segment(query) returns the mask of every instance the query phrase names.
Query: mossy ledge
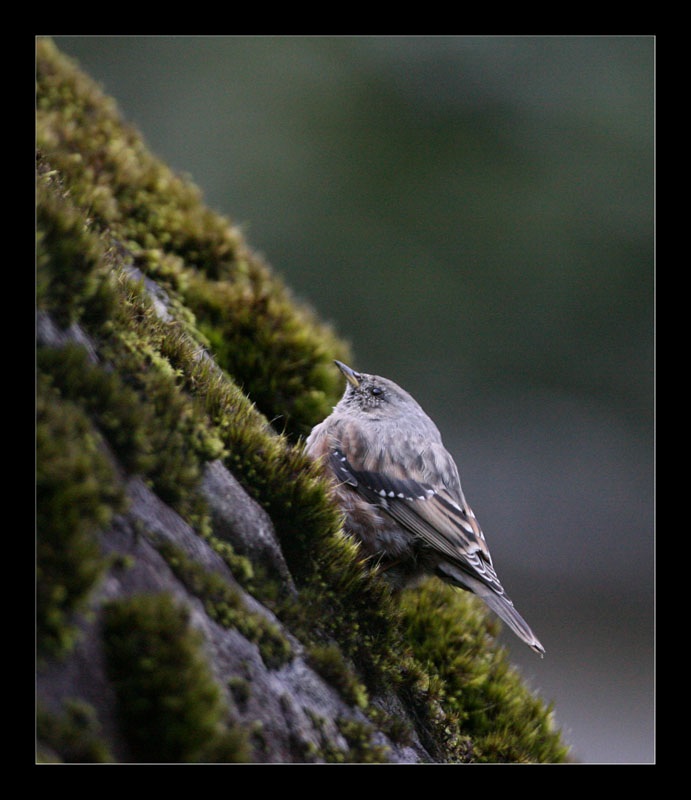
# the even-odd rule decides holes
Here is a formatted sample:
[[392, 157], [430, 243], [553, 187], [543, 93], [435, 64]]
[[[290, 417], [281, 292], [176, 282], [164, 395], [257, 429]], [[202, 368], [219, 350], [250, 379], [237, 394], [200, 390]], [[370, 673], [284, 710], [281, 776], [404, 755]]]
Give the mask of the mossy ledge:
[[[301, 451], [301, 437], [331, 410], [343, 387], [332, 359], [349, 359], [348, 346], [308, 308], [301, 306], [227, 219], [204, 206], [198, 188], [151, 155], [137, 131], [124, 124], [113, 101], [48, 39], [37, 40], [37, 300], [39, 315], [37, 400], [39, 749], [40, 761], [405, 762], [561, 762], [569, 757], [548, 705], [528, 688], [496, 642], [497, 622], [471, 597], [430, 584], [397, 600], [362, 562], [356, 545], [345, 536], [322, 477]], [[233, 496], [228, 510], [210, 488], [223, 484]]]

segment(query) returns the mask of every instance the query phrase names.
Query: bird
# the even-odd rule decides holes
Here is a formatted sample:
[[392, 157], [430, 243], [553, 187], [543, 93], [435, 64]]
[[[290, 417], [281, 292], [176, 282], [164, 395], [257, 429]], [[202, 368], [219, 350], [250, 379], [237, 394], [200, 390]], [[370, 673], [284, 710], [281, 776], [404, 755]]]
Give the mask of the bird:
[[307, 456], [324, 467], [332, 485], [334, 498], [344, 514], [344, 530], [358, 541], [366, 559], [376, 563], [395, 591], [413, 586], [431, 574], [446, 583], [479, 596], [490, 609], [499, 616], [518, 637], [542, 657], [546, 651], [506, 593], [497, 575], [483, 531], [464, 496], [456, 463], [443, 444], [439, 428], [410, 394], [387, 378], [358, 372], [340, 361], [334, 362], [346, 378], [345, 391], [330, 415], [313, 428], [303, 444]]

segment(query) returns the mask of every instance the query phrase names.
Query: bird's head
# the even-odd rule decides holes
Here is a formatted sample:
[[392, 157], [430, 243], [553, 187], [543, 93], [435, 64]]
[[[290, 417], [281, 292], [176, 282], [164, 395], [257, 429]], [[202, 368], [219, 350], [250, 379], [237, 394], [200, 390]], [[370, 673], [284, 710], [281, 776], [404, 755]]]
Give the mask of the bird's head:
[[415, 412], [421, 412], [420, 406], [411, 396], [392, 381], [379, 376], [357, 372], [345, 364], [339, 361], [334, 361], [346, 378], [346, 386], [344, 394], [338, 405], [340, 410], [356, 414], [364, 413], [382, 419], [391, 419]]

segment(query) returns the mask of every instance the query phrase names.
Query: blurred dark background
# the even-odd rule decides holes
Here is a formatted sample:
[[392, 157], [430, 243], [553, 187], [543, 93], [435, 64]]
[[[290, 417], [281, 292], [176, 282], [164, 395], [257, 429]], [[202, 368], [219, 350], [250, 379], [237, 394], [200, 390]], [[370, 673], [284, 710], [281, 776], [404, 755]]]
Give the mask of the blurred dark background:
[[236, 37], [55, 37], [55, 41], [116, 99], [125, 117], [139, 128], [153, 151], [200, 186], [209, 205], [232, 218], [293, 290], [354, 345], [355, 368], [388, 376], [407, 388], [436, 420], [459, 465], [466, 495], [482, 524], [503, 583], [548, 650], [542, 661], [507, 632], [502, 637], [530, 685], [555, 704], [555, 714], [577, 758], [585, 762], [645, 763], [654, 761], [654, 37], [590, 37], [352, 37]]

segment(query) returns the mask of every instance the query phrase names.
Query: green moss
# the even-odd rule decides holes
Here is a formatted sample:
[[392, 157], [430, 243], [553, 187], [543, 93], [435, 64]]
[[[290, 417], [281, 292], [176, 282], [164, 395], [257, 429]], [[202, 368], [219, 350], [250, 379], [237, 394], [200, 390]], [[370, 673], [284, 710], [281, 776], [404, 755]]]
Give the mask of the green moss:
[[249, 281], [221, 282], [198, 277], [188, 282], [185, 298], [199, 320], [201, 331], [211, 343], [216, 358], [222, 367], [240, 380], [244, 389], [262, 411], [279, 429], [294, 434], [308, 433], [316, 419], [326, 415], [340, 392], [340, 380], [330, 364], [335, 354], [347, 359], [345, 347], [336, 344], [332, 335], [324, 331], [320, 338], [315, 338], [310, 329], [313, 324], [307, 311], [298, 314], [285, 289], [276, 282], [260, 285]]
[[348, 537], [337, 531], [323, 540], [317, 540], [313, 557], [316, 572], [301, 591], [307, 606], [328, 609], [313, 629], [324, 636], [317, 641], [337, 641], [347, 659], [356, 665], [361, 679], [372, 693], [387, 690], [397, 690], [406, 680], [410, 649], [403, 636], [400, 613], [397, 600], [393, 595], [388, 584], [364, 565], [360, 558], [358, 546]]
[[41, 375], [38, 380], [36, 442], [37, 448], [37, 638], [39, 652], [45, 655], [61, 655], [73, 646], [76, 629], [73, 623], [74, 613], [84, 607], [90, 592], [108, 565], [102, 555], [96, 534], [109, 523], [113, 515], [123, 508], [124, 497], [122, 488], [104, 451], [101, 436], [79, 407], [63, 397], [46, 376]]
[[364, 763], [388, 763], [389, 750], [388, 746], [375, 744], [372, 739], [374, 730], [367, 722], [343, 716], [334, 720], [337, 730], [345, 740], [347, 749], [343, 749], [342, 745], [336, 741], [329, 731], [332, 722], [308, 710], [307, 714], [311, 721], [313, 728], [319, 737], [319, 744], [304, 743], [304, 761], [341, 764]]
[[100, 277], [98, 273], [105, 249], [81, 210], [75, 206], [62, 187], [58, 176], [43, 160], [39, 158], [37, 186], [37, 307], [52, 311], [57, 322], [65, 327], [81, 317], [84, 302], [93, 297], [98, 289]]
[[205, 508], [198, 491], [203, 462], [222, 454], [222, 445], [209, 428], [195, 402], [180, 389], [178, 376], [167, 360], [142, 339], [138, 347], [135, 335], [126, 344], [114, 334], [102, 347], [102, 353], [110, 357], [107, 367], [91, 364], [83, 347], [71, 345], [61, 348], [40, 348], [38, 352], [38, 369], [48, 374], [61, 391], [91, 415], [125, 469], [145, 477], [162, 500], [169, 503], [193, 524], [203, 525]]
[[246, 638], [257, 645], [265, 664], [271, 668], [276, 668], [287, 662], [292, 656], [292, 648], [278, 626], [259, 613], [253, 612], [246, 608], [238, 591], [231, 586], [220, 574], [206, 571], [198, 564], [190, 559], [178, 548], [166, 542], [158, 542], [157, 546], [171, 568], [188, 589], [192, 593], [204, 602], [205, 609], [210, 617], [225, 627], [237, 629]]
[[308, 662], [329, 684], [335, 687], [349, 704], [364, 709], [368, 706], [367, 691], [356, 675], [352, 666], [347, 664], [340, 648], [334, 643], [309, 646], [307, 653]]
[[372, 721], [373, 726], [380, 731], [394, 743], [403, 746], [410, 746], [413, 742], [413, 738], [414, 729], [411, 722], [404, 717], [387, 712], [378, 707], [370, 705], [366, 710], [368, 718]]
[[38, 760], [43, 762], [84, 763], [111, 763], [115, 760], [103, 739], [100, 725], [93, 707], [79, 700], [67, 700], [61, 714], [53, 714], [42, 708], [38, 709], [36, 725], [36, 732], [38, 744]]
[[[262, 594], [266, 580], [260, 567], [255, 567], [247, 556], [238, 555], [230, 543], [211, 535], [206, 538], [210, 546], [223, 560], [232, 572], [233, 576], [246, 590], [254, 595]], [[269, 597], [276, 597], [276, 593], [273, 588], [269, 593]], [[259, 571], [260, 577], [256, 576]]]
[[388, 759], [389, 748], [383, 745], [377, 745], [372, 742], [373, 728], [366, 723], [350, 718], [340, 718], [336, 721], [340, 732], [345, 738], [350, 748], [343, 758], [346, 763], [387, 763]]
[[550, 707], [528, 689], [518, 672], [510, 665], [507, 652], [493, 643], [491, 636], [498, 623], [489, 617], [476, 598], [431, 580], [419, 592], [406, 594], [403, 601], [406, 617], [408, 638], [418, 659], [436, 679], [436, 690], [445, 714], [446, 733], [462, 744], [465, 737], [473, 742], [474, 760], [482, 762], [563, 762], [568, 753], [559, 732], [554, 726]]
[[249, 681], [239, 676], [231, 676], [228, 681], [227, 686], [236, 704], [242, 709], [245, 707], [251, 695], [251, 685]]
[[203, 653], [201, 635], [190, 626], [187, 612], [177, 606], [167, 594], [138, 596], [113, 602], [104, 607], [104, 641], [108, 670], [119, 701], [118, 710], [123, 732], [137, 761], [152, 762], [249, 761], [249, 749], [242, 731], [228, 722], [228, 714], [219, 688], [214, 681]]

